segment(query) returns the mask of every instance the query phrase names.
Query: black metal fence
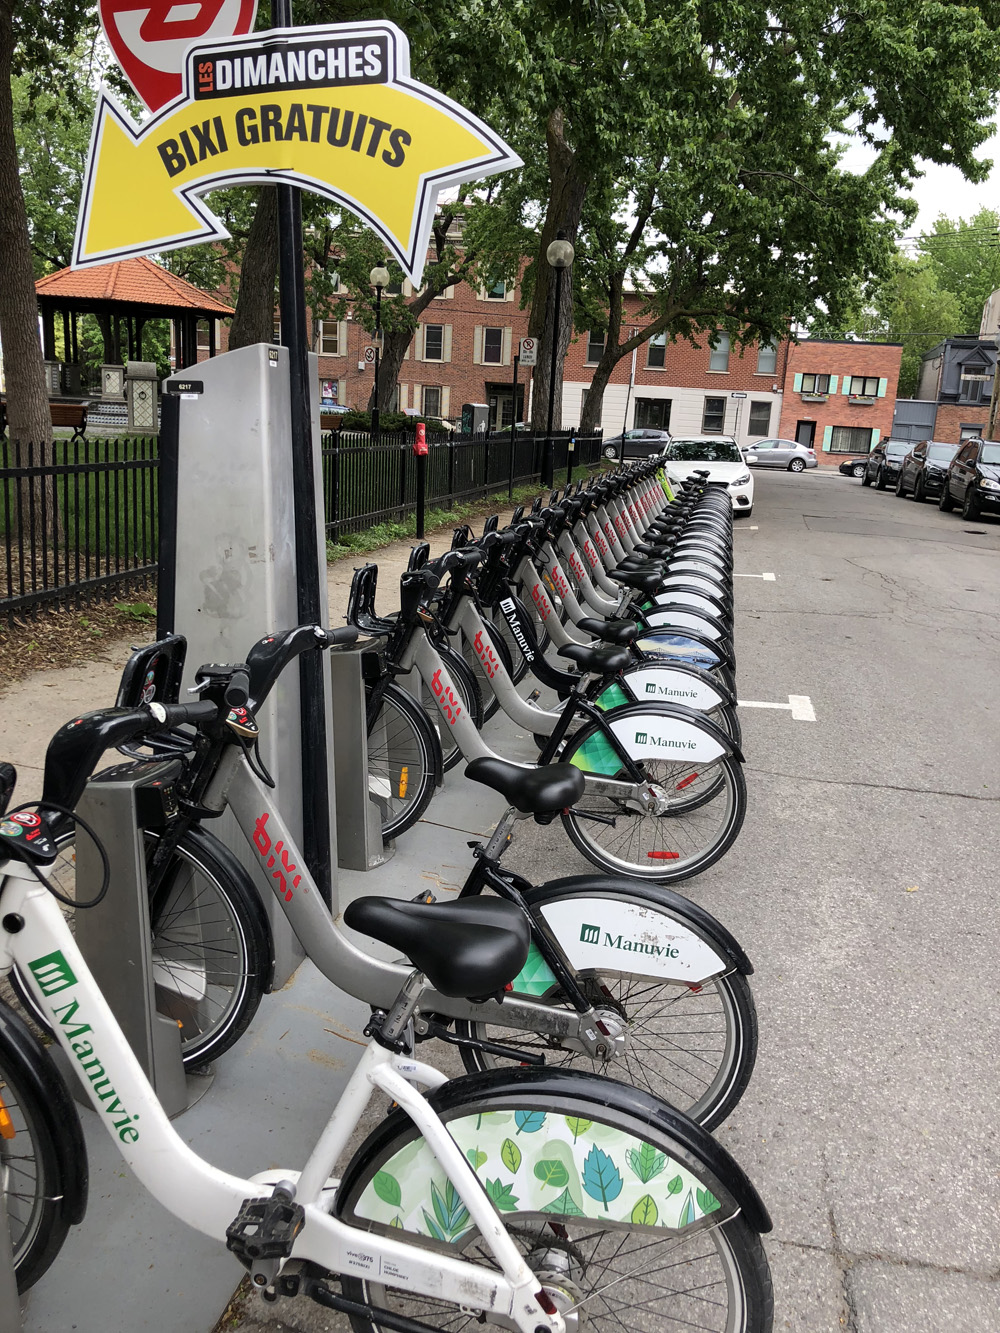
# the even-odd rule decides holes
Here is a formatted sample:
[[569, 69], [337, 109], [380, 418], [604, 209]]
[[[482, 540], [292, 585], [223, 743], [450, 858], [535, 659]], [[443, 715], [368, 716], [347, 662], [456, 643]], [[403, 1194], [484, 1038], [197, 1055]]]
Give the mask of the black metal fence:
[[[327, 536], [333, 540], [381, 522], [401, 520], [416, 510], [418, 472], [413, 448], [414, 436], [408, 432], [383, 433], [375, 443], [368, 432], [343, 432], [323, 436], [322, 456]], [[428, 436], [425, 502], [428, 508], [445, 501], [466, 501], [504, 492], [511, 485], [539, 478], [545, 436], [517, 433], [512, 447], [509, 431], [502, 434]], [[553, 469], [556, 485], [566, 478], [571, 442], [573, 466], [597, 464], [603, 437], [566, 431], [553, 435]]]
[[[74, 606], [155, 586], [158, 552], [158, 441], [154, 438], [58, 439], [48, 445], [18, 444], [0, 438], [0, 624], [52, 604]], [[333, 539], [387, 520], [398, 521], [416, 510], [418, 475], [412, 433], [383, 434], [376, 444], [367, 432], [323, 435], [322, 459], [327, 536]], [[424, 500], [427, 506], [487, 497], [539, 476], [545, 437], [519, 432], [512, 447], [509, 433], [498, 435], [428, 437]], [[553, 468], [556, 484], [566, 479], [571, 441], [573, 466], [600, 461], [601, 435], [582, 436], [567, 431], [554, 435]]]
[[155, 579], [157, 564], [157, 441], [153, 438], [56, 440], [47, 445], [13, 443], [0, 439], [0, 615], [9, 620], [48, 604], [81, 605], [85, 600], [119, 594], [147, 586]]

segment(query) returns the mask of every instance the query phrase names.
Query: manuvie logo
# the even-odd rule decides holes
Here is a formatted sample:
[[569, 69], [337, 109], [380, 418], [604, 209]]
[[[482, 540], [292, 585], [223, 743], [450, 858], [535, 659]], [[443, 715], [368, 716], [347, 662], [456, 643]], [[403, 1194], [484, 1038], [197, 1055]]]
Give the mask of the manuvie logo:
[[57, 951], [28, 963], [44, 996], [51, 996], [75, 984], [78, 980], [61, 952]]
[[583, 923], [581, 926], [580, 939], [582, 943], [595, 944], [599, 942], [600, 932], [599, 926]]
[[648, 737], [646, 732], [635, 732], [635, 744], [646, 744]]

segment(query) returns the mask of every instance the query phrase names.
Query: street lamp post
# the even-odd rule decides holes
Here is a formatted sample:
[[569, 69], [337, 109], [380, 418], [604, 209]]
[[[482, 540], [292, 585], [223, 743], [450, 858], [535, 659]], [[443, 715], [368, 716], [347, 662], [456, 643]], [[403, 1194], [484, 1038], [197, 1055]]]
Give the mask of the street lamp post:
[[565, 239], [565, 232], [559, 231], [555, 240], [548, 245], [546, 252], [547, 263], [555, 270], [555, 301], [552, 326], [552, 339], [547, 427], [543, 460], [542, 477], [543, 485], [550, 488], [553, 484], [554, 452], [553, 425], [558, 339], [559, 333], [561, 288], [563, 271], [572, 264], [575, 252], [572, 244]]
[[379, 377], [381, 344], [382, 340], [381, 327], [381, 302], [383, 289], [389, 284], [390, 276], [388, 270], [380, 265], [372, 268], [369, 275], [371, 285], [375, 288], [376, 294], [374, 349], [375, 354], [373, 404], [371, 415], [371, 435], [373, 443], [379, 443]]

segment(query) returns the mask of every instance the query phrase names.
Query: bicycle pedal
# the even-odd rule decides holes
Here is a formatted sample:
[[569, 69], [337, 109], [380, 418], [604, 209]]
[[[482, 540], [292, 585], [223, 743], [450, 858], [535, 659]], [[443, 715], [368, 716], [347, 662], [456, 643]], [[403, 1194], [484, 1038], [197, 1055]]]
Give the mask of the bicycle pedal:
[[244, 1200], [237, 1218], [226, 1230], [226, 1246], [248, 1268], [260, 1260], [287, 1258], [291, 1255], [293, 1243], [304, 1225], [305, 1217], [304, 1208], [292, 1201], [291, 1196], [278, 1188], [271, 1196]]
[[540, 691], [536, 688], [531, 691], [527, 697], [526, 702], [530, 704], [536, 703], [540, 697]]
[[416, 903], [433, 904], [438, 901], [436, 895], [430, 891], [420, 891], [411, 901]]

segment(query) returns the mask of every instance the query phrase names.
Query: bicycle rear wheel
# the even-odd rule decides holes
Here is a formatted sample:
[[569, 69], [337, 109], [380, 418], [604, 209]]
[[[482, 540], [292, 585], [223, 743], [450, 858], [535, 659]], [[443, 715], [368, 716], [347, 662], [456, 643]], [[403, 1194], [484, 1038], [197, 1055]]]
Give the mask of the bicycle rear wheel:
[[[247, 1029], [270, 983], [272, 967], [271, 939], [266, 914], [249, 875], [227, 848], [206, 831], [195, 827], [184, 832], [150, 901], [153, 972], [157, 1012], [176, 1020], [180, 1032], [182, 1062], [187, 1069], [206, 1063], [225, 1053]], [[59, 856], [54, 869], [55, 884], [65, 897], [75, 897], [75, 834], [71, 832], [58, 839]], [[46, 1032], [50, 1027], [16, 968], [10, 982], [29, 1015]], [[146, 831], [147, 866], [161, 834]]]
[[5, 1199], [18, 1291], [25, 1292], [47, 1271], [63, 1244], [70, 1225], [81, 1220], [86, 1202], [86, 1149], [75, 1105], [51, 1061], [20, 1018], [0, 1001], [0, 1197]]
[[[506, 1228], [571, 1329], [586, 1328], [593, 1333], [621, 1333], [625, 1329], [688, 1333], [693, 1328], [720, 1333], [769, 1333], [774, 1306], [770, 1276], [759, 1234], [743, 1212], [707, 1163], [709, 1149], [699, 1128], [663, 1103], [609, 1081], [564, 1075], [575, 1091], [555, 1092], [557, 1075], [521, 1069], [517, 1087], [500, 1071], [457, 1080], [429, 1097], [501, 1211]], [[455, 1189], [405, 1116], [396, 1113], [368, 1138], [347, 1168], [336, 1205], [344, 1220], [438, 1251], [496, 1267]], [[510, 1327], [509, 1321], [371, 1281], [344, 1277], [344, 1295], [455, 1333], [471, 1333], [484, 1322]], [[386, 1327], [375, 1319], [351, 1316], [355, 1333], [373, 1333]]]
[[[634, 802], [585, 791], [582, 799], [560, 817], [569, 837], [585, 857], [604, 871], [663, 883], [681, 881], [703, 872], [722, 857], [738, 836], [746, 813], [746, 788], [740, 763], [725, 755], [700, 767], [688, 759], [642, 759], [640, 768], [657, 797], [655, 805], [644, 809]], [[583, 728], [570, 737], [559, 760], [576, 763], [586, 772], [592, 769], [583, 752], [604, 739], [597, 724]], [[609, 772], [614, 763], [605, 765], [601, 775], [628, 780], [625, 771]]]
[[369, 793], [382, 807], [382, 834], [385, 841], [399, 836], [416, 824], [428, 806], [443, 771], [441, 749], [435, 730], [426, 713], [409, 693], [394, 682], [373, 686], [369, 691], [367, 724]]

